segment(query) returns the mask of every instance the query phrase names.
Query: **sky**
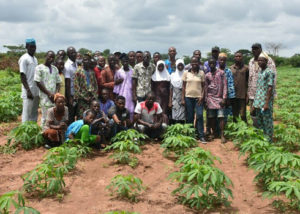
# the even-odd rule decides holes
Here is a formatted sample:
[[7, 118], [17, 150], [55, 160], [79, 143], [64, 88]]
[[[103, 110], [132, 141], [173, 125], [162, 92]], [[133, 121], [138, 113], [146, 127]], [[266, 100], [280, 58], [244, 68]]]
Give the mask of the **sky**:
[[296, 53], [300, 53], [300, 0], [216, 0], [75, 0], [0, 0], [0, 52], [7, 51], [2, 45], [16, 45], [23, 44], [26, 38], [35, 38], [37, 43], [37, 51], [43, 51], [65, 49], [69, 46], [73, 46], [77, 49], [84, 47], [93, 51], [108, 49], [115, 51], [127, 52], [131, 50], [148, 50], [152, 53], [156, 51], [163, 53], [167, 53], [169, 47], [174, 46], [177, 50], [178, 56], [192, 55], [193, 50], [200, 49], [204, 56], [215, 46], [222, 48], [227, 48], [234, 52], [240, 49], [251, 49], [252, 44], [258, 42], [264, 46], [267, 42], [282, 43], [284, 48], [279, 51], [280, 56], [291, 56]]

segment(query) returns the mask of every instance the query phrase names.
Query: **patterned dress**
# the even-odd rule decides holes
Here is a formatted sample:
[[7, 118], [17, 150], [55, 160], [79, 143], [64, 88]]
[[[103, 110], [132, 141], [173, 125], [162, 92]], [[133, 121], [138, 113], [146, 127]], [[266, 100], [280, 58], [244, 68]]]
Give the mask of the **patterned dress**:
[[[275, 87], [274, 78], [275, 80], [275, 75], [273, 71], [268, 68], [264, 70], [259, 72], [256, 86], [257, 86], [256, 92], [254, 100], [253, 105], [256, 109], [257, 121], [258, 128], [262, 129], [263, 130], [265, 135], [269, 138], [269, 141], [272, 141], [273, 131], [273, 120], [272, 116], [273, 110], [273, 103]], [[263, 107], [264, 107], [267, 95], [267, 93], [269, 86], [272, 86], [272, 95], [269, 101], [269, 109], [262, 111]]]
[[172, 119], [175, 120], [181, 120], [179, 121], [185, 120], [185, 106], [181, 104], [182, 92], [182, 86], [181, 88], [177, 87], [174, 87], [171, 83], [171, 88], [173, 93], [172, 100]]
[[76, 71], [75, 76], [74, 87], [75, 91], [74, 98], [77, 102], [77, 109], [76, 113], [77, 119], [82, 118], [83, 116], [83, 112], [88, 109], [89, 109], [90, 105], [93, 100], [97, 100], [98, 95], [97, 94], [98, 90], [97, 81], [95, 75], [93, 71], [88, 72], [82, 69], [80, 69]]

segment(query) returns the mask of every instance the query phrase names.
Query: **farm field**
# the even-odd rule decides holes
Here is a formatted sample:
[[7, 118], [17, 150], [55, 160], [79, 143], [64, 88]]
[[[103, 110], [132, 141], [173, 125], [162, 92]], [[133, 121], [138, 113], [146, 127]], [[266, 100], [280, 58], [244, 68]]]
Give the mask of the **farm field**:
[[[180, 166], [174, 164], [174, 156], [164, 157], [164, 150], [159, 143], [150, 142], [140, 146], [141, 154], [133, 154], [139, 159], [139, 164], [134, 169], [128, 165], [117, 165], [109, 157], [113, 152], [93, 151], [89, 156], [78, 159], [77, 164], [64, 175], [65, 186], [59, 195], [41, 198], [33, 193], [26, 194], [26, 206], [32, 207], [42, 213], [105, 213], [110, 211], [119, 210], [142, 213], [203, 213], [180, 204], [172, 193], [178, 186], [178, 182], [168, 179], [170, 174], [180, 170]], [[275, 146], [266, 145], [259, 135], [249, 134], [251, 129], [242, 129], [242, 124], [229, 126], [228, 131], [232, 140], [223, 145], [218, 139], [205, 145], [198, 143], [195, 146], [211, 152], [212, 155], [218, 157], [222, 162], [214, 161], [214, 165], [222, 171], [232, 181], [233, 185], [228, 187], [232, 190], [233, 198], [227, 198], [232, 202], [230, 207], [219, 206], [204, 212], [209, 213], [270, 213], [281, 212], [272, 206], [273, 199], [263, 197], [264, 188], [260, 182], [254, 182], [257, 173], [252, 169], [257, 166], [251, 161], [258, 152], [272, 152], [276, 154], [278, 146], [284, 147], [284, 153], [298, 160], [293, 166], [296, 174], [289, 174], [289, 178], [283, 182], [299, 182], [300, 160], [299, 155], [300, 135], [299, 131], [300, 111], [300, 69], [284, 67], [278, 69], [276, 109], [274, 109], [275, 121]], [[14, 154], [0, 154], [0, 195], [10, 191], [21, 189], [24, 183], [21, 177], [45, 161], [47, 150], [41, 147], [31, 150], [18, 149]], [[0, 85], [0, 118], [1, 122], [0, 137], [0, 145], [4, 145], [7, 140], [6, 136], [9, 130], [18, 125], [21, 106], [19, 76], [12, 73], [0, 71], [0, 77], [5, 80]], [[141, 179], [146, 188], [137, 198], [138, 202], [132, 202], [127, 199], [120, 199], [111, 195], [106, 186], [110, 184], [112, 178], [117, 175], [127, 175], [131, 174]], [[243, 144], [247, 137], [253, 140], [252, 145], [259, 145], [251, 148]], [[297, 196], [296, 189], [289, 194]], [[285, 197], [281, 196], [278, 198], [288, 201]], [[2, 109], [11, 109], [9, 113]], [[238, 126], [240, 133], [236, 132]], [[240, 152], [246, 153], [240, 156]], [[266, 180], [262, 179], [262, 183]]]

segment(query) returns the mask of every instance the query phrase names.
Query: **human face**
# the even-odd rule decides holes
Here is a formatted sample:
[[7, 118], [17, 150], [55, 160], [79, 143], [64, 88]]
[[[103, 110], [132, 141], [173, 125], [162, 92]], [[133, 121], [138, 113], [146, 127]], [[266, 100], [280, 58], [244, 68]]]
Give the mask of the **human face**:
[[146, 99], [146, 104], [148, 107], [152, 107], [155, 101], [155, 99], [154, 95], [150, 95], [152, 94], [148, 95], [148, 97]]
[[176, 54], [177, 54], [176, 49], [177, 48], [171, 47], [170, 47], [168, 51], [168, 54], [170, 58], [175, 58]]
[[161, 58], [160, 54], [157, 54], [157, 53], [153, 55], [153, 61], [156, 66], [157, 63]]
[[59, 71], [62, 72], [64, 69], [64, 61], [60, 60], [56, 63], [58, 64], [56, 65]]
[[184, 69], [184, 65], [181, 63], [180, 62], [177, 66], [177, 68], [180, 72], [181, 71]]
[[118, 109], [123, 110], [125, 107], [125, 101], [121, 99], [119, 99], [116, 101], [116, 105]]
[[258, 57], [258, 64], [260, 68], [264, 70], [266, 68], [267, 64], [267, 59], [266, 59], [263, 57]]
[[217, 50], [213, 50], [211, 54], [213, 55], [211, 56], [215, 59], [219, 59], [218, 58], [220, 52]]
[[116, 63], [116, 59], [115, 56], [112, 55], [108, 57], [108, 63], [110, 68], [114, 69], [117, 62]]
[[90, 57], [86, 56], [84, 56], [82, 61], [84, 69], [87, 70], [89, 70], [90, 69], [91, 61]]
[[194, 71], [198, 71], [199, 70], [199, 66], [198, 59], [196, 57], [192, 57], [191, 62], [192, 70]]
[[62, 98], [60, 97], [56, 99], [55, 103], [56, 109], [60, 111], [64, 109], [65, 104], [65, 100]]
[[36, 45], [27, 45], [27, 51], [29, 55], [33, 56], [35, 54], [36, 50]]
[[158, 70], [158, 71], [162, 72], [164, 69], [164, 64], [162, 63], [160, 63], [157, 68]]
[[262, 51], [262, 49], [258, 47], [253, 47], [252, 49], [252, 53], [255, 58], [257, 59], [261, 53]]
[[241, 64], [243, 60], [243, 56], [242, 53], [236, 53], [234, 57], [234, 60], [236, 64]]
[[98, 102], [94, 101], [93, 100], [91, 107], [91, 108], [93, 111], [98, 113], [100, 110], [100, 104]]
[[97, 63], [97, 61], [93, 58], [91, 59], [90, 68], [93, 69], [96, 67]]
[[201, 52], [199, 50], [195, 50], [197, 51], [194, 51], [193, 56], [196, 57], [200, 62], [201, 56]]
[[214, 59], [210, 59], [209, 62], [209, 64], [210, 70], [214, 72], [216, 69], [216, 61]]
[[151, 55], [147, 52], [144, 52], [143, 57], [143, 64], [147, 66], [149, 65], [151, 59]]
[[66, 55], [65, 51], [61, 50], [57, 53], [57, 58], [64, 60], [64, 59]]
[[227, 61], [226, 57], [220, 57], [218, 58], [219, 64], [219, 65], [221, 68], [225, 68], [226, 64], [226, 59]]
[[123, 67], [127, 69], [129, 66], [129, 60], [125, 58], [124, 59], [123, 57], [122, 62]]
[[109, 96], [109, 94], [107, 90], [102, 90], [101, 96], [102, 96], [103, 101], [107, 101]]
[[104, 68], [105, 64], [105, 58], [103, 56], [99, 56], [98, 59], [97, 63], [99, 63], [97, 64], [103, 68]]
[[50, 65], [54, 62], [55, 56], [54, 52], [53, 51], [49, 51], [51, 52], [48, 52], [46, 56], [45, 63], [46, 65]]
[[131, 53], [130, 51], [128, 55], [129, 59], [129, 63], [131, 64], [135, 64], [135, 52], [131, 51]]
[[77, 54], [76, 50], [74, 49], [76, 48], [71, 47], [67, 49], [67, 54], [68, 58], [72, 61], [75, 62]]
[[93, 121], [95, 117], [96, 116], [92, 113], [90, 113], [86, 115], [84, 119], [84, 123], [90, 125]]
[[139, 63], [143, 61], [143, 54], [141, 53], [136, 53], [136, 59], [137, 63]]

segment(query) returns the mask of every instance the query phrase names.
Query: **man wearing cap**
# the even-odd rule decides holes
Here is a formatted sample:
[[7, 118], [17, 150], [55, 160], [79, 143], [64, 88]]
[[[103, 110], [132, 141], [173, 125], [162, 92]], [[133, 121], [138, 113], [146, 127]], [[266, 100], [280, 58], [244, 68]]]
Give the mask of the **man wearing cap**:
[[[216, 46], [212, 48], [211, 53], [211, 57], [215, 59], [216, 61], [216, 67], [218, 70], [219, 66], [219, 62], [218, 59], [220, 51], [219, 47]], [[204, 66], [204, 70], [205, 74], [209, 72], [210, 72], [210, 68], [208, 60], [206, 62], [205, 60]]]
[[[252, 109], [253, 102], [255, 95], [257, 86], [257, 82], [259, 71], [261, 71], [261, 69], [258, 63], [258, 57], [262, 54], [266, 56], [267, 60], [267, 67], [273, 72], [275, 76], [274, 81], [274, 90], [276, 87], [276, 67], [274, 62], [263, 50], [262, 52], [262, 47], [260, 43], [256, 43], [252, 45], [252, 52], [254, 57], [249, 61], [249, 71], [248, 90], [248, 98], [247, 103], [249, 102], [250, 109]], [[255, 112], [251, 112], [254, 127], [255, 126], [257, 126], [255, 114]]]
[[270, 142], [272, 142], [273, 130], [273, 119], [272, 115], [273, 111], [273, 103], [275, 87], [275, 73], [271, 69], [267, 67], [268, 58], [265, 54], [261, 53], [257, 59], [260, 70], [258, 74], [256, 86], [256, 90], [252, 108], [251, 111], [256, 111], [257, 127], [263, 130], [264, 134]]
[[22, 122], [31, 121], [37, 121], [38, 116], [39, 98], [38, 93], [39, 91], [36, 84], [34, 80], [35, 69], [38, 64], [38, 62], [35, 56], [34, 56], [36, 49], [36, 43], [34, 39], [26, 39], [25, 42], [27, 51], [28, 52], [21, 56], [21, 57], [18, 62], [19, 66], [20, 73], [22, 85], [22, 92], [21, 96], [23, 100], [22, 121]]

